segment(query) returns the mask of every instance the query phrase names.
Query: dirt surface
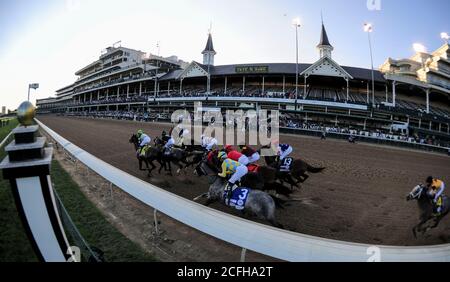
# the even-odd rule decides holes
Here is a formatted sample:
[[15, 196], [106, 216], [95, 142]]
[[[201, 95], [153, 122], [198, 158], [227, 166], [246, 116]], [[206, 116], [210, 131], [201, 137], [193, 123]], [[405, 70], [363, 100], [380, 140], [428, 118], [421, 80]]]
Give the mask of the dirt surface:
[[[281, 141], [291, 144], [295, 148], [293, 155], [306, 161], [313, 165], [326, 167], [325, 171], [319, 174], [311, 175], [300, 191], [295, 192], [293, 197], [302, 201], [293, 201], [283, 210], [277, 210], [277, 217], [281, 223], [289, 229], [301, 233], [320, 237], [367, 244], [405, 246], [442, 244], [450, 242], [450, 217], [444, 219], [439, 227], [425, 236], [414, 239], [411, 228], [418, 223], [419, 211], [416, 202], [406, 202], [406, 195], [429, 175], [443, 179], [448, 184], [450, 180], [450, 160], [449, 156], [364, 144], [352, 144], [338, 140], [323, 140], [310, 137], [283, 135]], [[189, 199], [207, 191], [208, 187], [206, 180], [193, 175], [191, 171], [186, 175], [172, 177], [155, 173], [153, 178], [148, 178], [145, 172], [139, 170], [133, 147], [128, 141], [131, 134], [142, 128], [152, 136], [160, 135], [162, 130], [168, 130], [170, 126], [165, 124], [141, 123], [121, 121], [58, 117], [54, 116], [39, 116], [40, 120], [59, 134], [90, 153], [128, 173]], [[187, 227], [172, 229], [177, 223], [173, 222], [173, 226], [167, 226], [167, 231], [174, 239], [206, 246], [199, 247], [198, 251], [206, 251], [205, 256], [199, 255], [198, 259], [203, 260], [216, 252], [228, 254], [214, 260], [239, 260], [240, 250]], [[144, 217], [154, 216], [152, 210], [139, 203], [135, 205], [130, 204], [126, 209], [132, 213], [144, 213]], [[214, 203], [211, 207], [237, 215], [239, 213]], [[264, 256], [246, 253], [253, 260], [268, 260]], [[132, 222], [134, 217], [130, 216], [126, 219]], [[119, 218], [121, 214], [113, 214]], [[161, 223], [163, 230], [165, 222]]]

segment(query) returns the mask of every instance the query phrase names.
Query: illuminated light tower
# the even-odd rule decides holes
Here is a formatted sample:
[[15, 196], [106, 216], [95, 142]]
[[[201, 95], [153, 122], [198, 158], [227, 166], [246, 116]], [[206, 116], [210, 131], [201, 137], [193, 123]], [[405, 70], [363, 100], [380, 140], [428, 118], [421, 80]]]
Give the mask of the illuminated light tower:
[[441, 35], [441, 40], [442, 38], [445, 42], [445, 44], [449, 44], [450, 37], [448, 33], [444, 32], [442, 32]]
[[374, 72], [373, 53], [372, 42], [371, 38], [371, 34], [373, 31], [373, 25], [369, 23], [365, 23], [364, 26], [364, 31], [367, 32], [368, 36], [369, 45], [371, 61], [371, 70], [372, 88], [372, 104], [374, 107], [375, 103], [375, 99], [374, 95], [375, 89], [374, 76]]
[[298, 30], [301, 26], [301, 23], [299, 18], [295, 18], [294, 20], [293, 18], [292, 24], [295, 28], [296, 36], [296, 73], [295, 92], [295, 110], [297, 110], [298, 98], [298, 90], [299, 70], [299, 41]]

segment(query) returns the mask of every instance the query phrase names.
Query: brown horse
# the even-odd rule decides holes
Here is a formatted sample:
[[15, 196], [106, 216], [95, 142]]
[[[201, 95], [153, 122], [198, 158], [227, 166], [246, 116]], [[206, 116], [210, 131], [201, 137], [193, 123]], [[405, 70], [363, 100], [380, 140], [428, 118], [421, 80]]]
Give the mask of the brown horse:
[[[264, 191], [274, 190], [278, 194], [284, 195], [284, 196], [288, 197], [294, 191], [281, 184], [276, 182], [277, 178], [277, 172], [275, 168], [264, 166], [258, 166], [256, 171], [252, 172], [248, 172], [241, 180], [241, 186]], [[203, 163], [216, 174], [220, 171], [220, 166], [221, 164], [217, 156], [219, 151], [216, 150], [211, 153], [211, 158], [206, 157], [195, 169], [196, 174], [200, 176], [206, 174], [200, 169]]]
[[290, 171], [279, 171], [279, 165], [276, 159], [276, 156], [265, 156], [265, 161], [267, 165], [273, 168], [278, 170], [277, 176], [280, 181], [286, 180], [288, 175], [292, 176], [296, 180], [296, 184], [303, 183], [309, 178], [308, 172], [316, 174], [321, 172], [326, 168], [322, 167], [314, 167], [310, 165], [306, 162], [300, 159], [293, 159], [293, 160], [290, 166]]

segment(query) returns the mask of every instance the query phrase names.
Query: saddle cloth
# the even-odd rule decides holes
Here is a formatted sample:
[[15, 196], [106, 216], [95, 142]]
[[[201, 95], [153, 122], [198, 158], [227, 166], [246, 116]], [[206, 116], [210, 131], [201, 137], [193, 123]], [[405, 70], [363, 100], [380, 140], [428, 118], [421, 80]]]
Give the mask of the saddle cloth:
[[248, 172], [257, 173], [259, 168], [259, 166], [255, 164], [250, 164], [246, 167], [248, 168]]
[[290, 172], [291, 170], [291, 166], [294, 160], [294, 159], [290, 157], [286, 157], [288, 158], [283, 159], [280, 164], [279, 171], [282, 172]]
[[[246, 202], [248, 197], [248, 195], [251, 190], [247, 188], [242, 187], [238, 188], [237, 188], [231, 192], [232, 194], [230, 199], [226, 201], [226, 205], [230, 207], [234, 207], [237, 210], [243, 210], [245, 207]], [[224, 198], [227, 199], [228, 195], [226, 194], [230, 193], [228, 191], [224, 191]]]

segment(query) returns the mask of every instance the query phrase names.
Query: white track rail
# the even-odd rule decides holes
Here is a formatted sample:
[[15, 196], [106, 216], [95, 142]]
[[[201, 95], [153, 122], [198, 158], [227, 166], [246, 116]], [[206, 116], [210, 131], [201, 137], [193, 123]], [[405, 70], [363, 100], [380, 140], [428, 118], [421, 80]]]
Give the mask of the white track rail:
[[116, 168], [88, 153], [65, 139], [37, 120], [42, 129], [66, 150], [82, 163], [133, 197], [182, 223], [219, 239], [246, 249], [282, 260], [291, 261], [361, 262], [372, 261], [415, 261], [422, 262], [443, 261], [450, 262], [450, 244], [425, 247], [411, 247], [377, 246], [344, 242], [309, 236], [282, 230], [236, 217], [204, 206], [188, 200], [143, 181]]

